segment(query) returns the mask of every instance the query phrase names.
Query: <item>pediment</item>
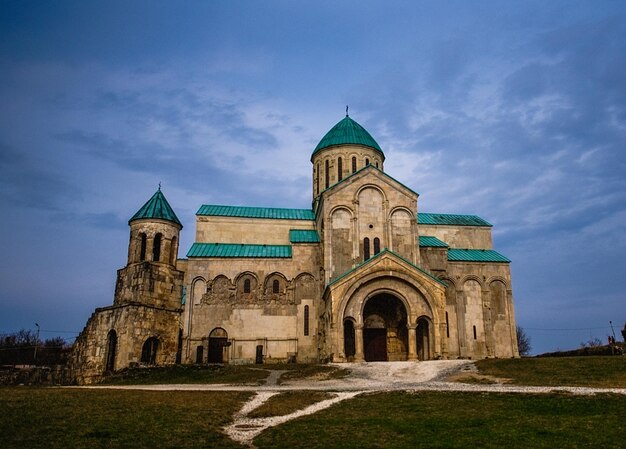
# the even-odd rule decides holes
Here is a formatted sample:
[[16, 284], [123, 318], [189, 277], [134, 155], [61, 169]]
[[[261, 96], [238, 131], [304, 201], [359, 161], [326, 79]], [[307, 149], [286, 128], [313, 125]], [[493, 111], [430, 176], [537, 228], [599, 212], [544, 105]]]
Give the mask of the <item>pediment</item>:
[[324, 191], [323, 196], [327, 197], [332, 196], [347, 189], [357, 190], [360, 188], [369, 184], [398, 191], [405, 195], [412, 201], [416, 201], [419, 195], [418, 193], [414, 191], [376, 167], [370, 165], [356, 172]]
[[352, 269], [333, 280], [327, 285], [327, 290], [332, 290], [343, 289], [347, 285], [352, 285], [373, 278], [385, 276], [393, 276], [413, 279], [415, 283], [433, 288], [437, 290], [445, 291], [446, 285], [445, 283], [424, 269], [408, 261], [390, 250], [386, 249], [374, 257], [358, 265]]

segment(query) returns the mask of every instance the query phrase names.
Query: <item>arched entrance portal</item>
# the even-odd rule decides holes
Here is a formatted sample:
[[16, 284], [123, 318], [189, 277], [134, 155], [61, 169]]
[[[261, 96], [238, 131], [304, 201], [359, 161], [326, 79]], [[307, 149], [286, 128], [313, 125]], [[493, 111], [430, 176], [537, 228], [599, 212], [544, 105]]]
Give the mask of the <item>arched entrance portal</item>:
[[429, 330], [430, 328], [428, 319], [423, 317], [418, 319], [417, 323], [416, 334], [416, 344], [418, 359], [421, 360], [430, 360], [430, 334]]
[[211, 363], [224, 363], [224, 349], [227, 345], [227, 340], [228, 338], [227, 333], [224, 329], [220, 328], [214, 328], [209, 335], [208, 362]]
[[407, 360], [408, 346], [407, 313], [405, 306], [397, 297], [389, 294], [380, 294], [368, 299], [363, 310], [363, 346], [365, 361], [390, 361]]
[[141, 362], [147, 364], [152, 365], [156, 364], [157, 355], [159, 344], [159, 340], [155, 337], [149, 337], [145, 342], [142, 348]]

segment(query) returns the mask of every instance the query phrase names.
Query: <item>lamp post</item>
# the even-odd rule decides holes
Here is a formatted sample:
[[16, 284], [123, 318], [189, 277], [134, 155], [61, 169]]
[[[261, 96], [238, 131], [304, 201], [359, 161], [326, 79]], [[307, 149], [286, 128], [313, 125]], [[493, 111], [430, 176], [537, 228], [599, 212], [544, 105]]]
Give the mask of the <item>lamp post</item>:
[[34, 361], [36, 365], [36, 360], [38, 347], [40, 331], [40, 327], [38, 323], [35, 323], [35, 324], [37, 328], [37, 333], [35, 345], [34, 356]]

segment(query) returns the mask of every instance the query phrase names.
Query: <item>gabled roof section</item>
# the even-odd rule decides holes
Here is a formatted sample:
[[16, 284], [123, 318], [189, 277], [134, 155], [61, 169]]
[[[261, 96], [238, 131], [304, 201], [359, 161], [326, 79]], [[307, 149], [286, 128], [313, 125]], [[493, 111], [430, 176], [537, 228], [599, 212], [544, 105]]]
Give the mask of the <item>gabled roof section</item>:
[[383, 175], [387, 178], [398, 184], [412, 193], [418, 196], [420, 195], [412, 189], [408, 187], [404, 184], [386, 173], [379, 168], [372, 165], [368, 165], [363, 167], [355, 172], [344, 178], [340, 181], [330, 186], [326, 189], [321, 192], [322, 193], [335, 188], [345, 183], [349, 180], [359, 175], [363, 172], [369, 169], [374, 170], [378, 172]]
[[133, 215], [133, 217], [129, 220], [129, 224], [133, 221], [143, 219], [159, 219], [172, 222], [182, 227], [181, 223], [161, 191], [160, 186], [154, 195]]
[[290, 239], [290, 243], [319, 243], [320, 239], [318, 234], [316, 230], [304, 230], [292, 229], [289, 231]]
[[384, 158], [384, 153], [378, 144], [370, 134], [358, 123], [346, 115], [346, 117], [339, 122], [329, 131], [325, 135], [318, 144], [312, 154], [312, 156], [323, 149], [331, 146], [349, 144], [363, 145], [374, 149], [380, 152]]
[[450, 248], [448, 251], [448, 261], [478, 262], [499, 263], [510, 263], [511, 261], [507, 258], [494, 250], [480, 249], [464, 249]]
[[336, 283], [342, 279], [348, 276], [357, 270], [364, 266], [372, 263], [381, 257], [386, 254], [390, 254], [396, 257], [442, 285], [447, 286], [445, 283], [428, 271], [416, 265], [394, 252], [386, 248], [384, 250], [365, 261], [360, 263], [351, 269], [342, 274], [328, 284], [327, 287], [332, 285]]
[[437, 225], [475, 226], [493, 227], [492, 225], [483, 219], [475, 215], [444, 214], [430, 213], [419, 213], [417, 218], [418, 224]]
[[419, 246], [422, 247], [432, 247], [447, 248], [449, 245], [444, 242], [433, 236], [419, 236]]
[[194, 243], [188, 252], [186, 257], [217, 258], [292, 258], [292, 249], [290, 245], [269, 245], [247, 244], [204, 243]]
[[202, 205], [199, 209], [196, 215], [201, 216], [213, 216], [236, 217], [272, 219], [307, 220], [315, 220], [314, 212], [310, 209], [297, 209], [275, 208], [215, 205]]

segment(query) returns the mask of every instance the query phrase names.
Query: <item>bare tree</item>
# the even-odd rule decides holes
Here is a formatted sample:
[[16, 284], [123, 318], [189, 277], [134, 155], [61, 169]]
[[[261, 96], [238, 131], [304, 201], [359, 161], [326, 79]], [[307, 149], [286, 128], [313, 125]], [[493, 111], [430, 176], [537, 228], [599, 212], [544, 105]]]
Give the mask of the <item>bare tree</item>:
[[520, 356], [527, 356], [530, 352], [532, 348], [531, 343], [531, 339], [522, 327], [516, 326], [517, 339], [518, 349]]

